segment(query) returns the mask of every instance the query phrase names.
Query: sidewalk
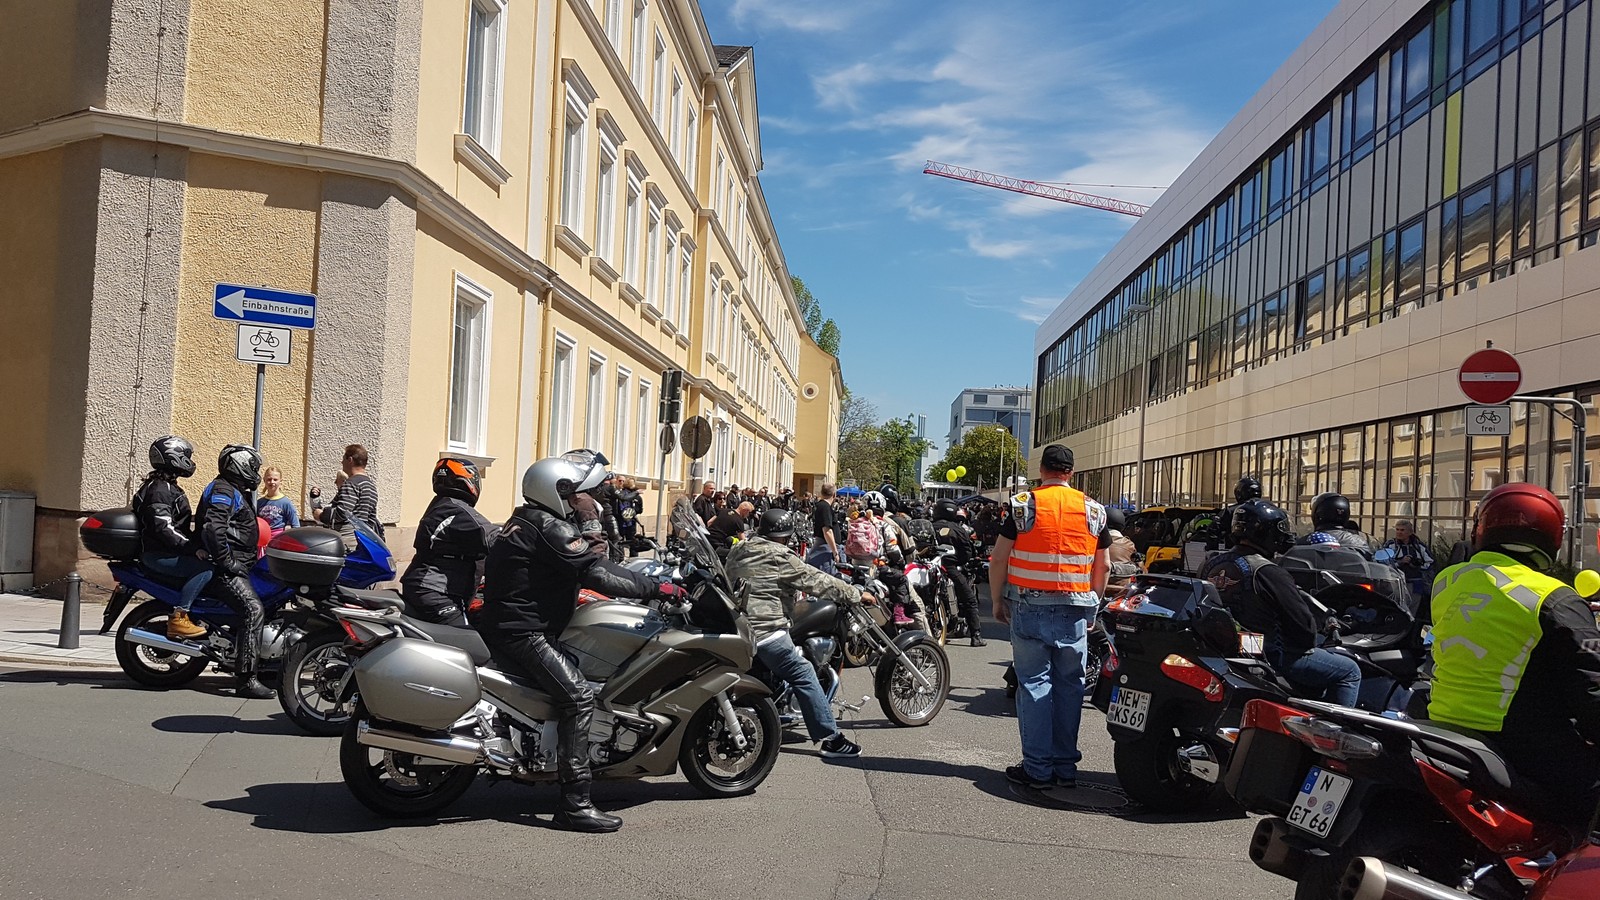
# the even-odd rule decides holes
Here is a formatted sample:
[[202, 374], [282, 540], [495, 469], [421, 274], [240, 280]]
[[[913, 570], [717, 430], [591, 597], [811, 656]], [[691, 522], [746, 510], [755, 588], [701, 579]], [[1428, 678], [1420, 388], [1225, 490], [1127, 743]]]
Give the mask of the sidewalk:
[[80, 610], [79, 650], [58, 649], [62, 601], [8, 593], [0, 595], [0, 662], [25, 664], [49, 667], [116, 667], [113, 634], [98, 635], [105, 606], [95, 603], [83, 603]]

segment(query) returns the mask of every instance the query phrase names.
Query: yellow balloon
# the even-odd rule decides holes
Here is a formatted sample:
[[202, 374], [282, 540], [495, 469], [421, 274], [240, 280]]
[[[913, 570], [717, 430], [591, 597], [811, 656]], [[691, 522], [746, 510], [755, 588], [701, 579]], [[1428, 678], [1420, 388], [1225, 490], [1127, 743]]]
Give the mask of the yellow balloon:
[[958, 480], [959, 476], [956, 470], [952, 469], [946, 471], [946, 478], [948, 482], [954, 482]]
[[967, 473], [967, 468], [963, 465], [956, 468], [956, 472], [958, 477], [964, 477]]
[[1600, 593], [1600, 572], [1586, 569], [1578, 573], [1575, 579], [1574, 587], [1580, 596], [1588, 598]]

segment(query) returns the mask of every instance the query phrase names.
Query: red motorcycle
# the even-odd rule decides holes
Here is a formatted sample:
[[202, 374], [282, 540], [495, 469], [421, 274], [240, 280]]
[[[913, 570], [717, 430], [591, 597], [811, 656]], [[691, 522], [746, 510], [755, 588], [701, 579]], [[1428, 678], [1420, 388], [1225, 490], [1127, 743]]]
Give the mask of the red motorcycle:
[[1391, 718], [1314, 701], [1258, 699], [1247, 703], [1234, 757], [1223, 782], [1231, 795], [1248, 810], [1265, 814], [1252, 837], [1249, 856], [1259, 867], [1297, 882], [1296, 900], [1460, 900], [1463, 896], [1494, 900], [1573, 900], [1600, 896], [1600, 833], [1584, 840], [1541, 815], [1540, 790], [1516, 774], [1479, 736], [1424, 721]]

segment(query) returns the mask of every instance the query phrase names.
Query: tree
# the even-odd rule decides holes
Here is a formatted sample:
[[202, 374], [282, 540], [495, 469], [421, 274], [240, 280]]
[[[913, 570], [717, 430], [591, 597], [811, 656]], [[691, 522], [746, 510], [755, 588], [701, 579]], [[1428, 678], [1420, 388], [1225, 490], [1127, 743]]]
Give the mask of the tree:
[[877, 460], [876, 455], [879, 437], [874, 421], [877, 416], [877, 410], [871, 402], [845, 388], [841, 402], [838, 465], [840, 479], [852, 477], [859, 481], [876, 477]]
[[840, 349], [841, 337], [840, 330], [834, 320], [829, 318], [820, 327], [816, 339], [817, 343], [822, 350], [830, 355], [837, 357]]
[[1001, 426], [981, 426], [966, 433], [959, 443], [947, 449], [944, 455], [929, 471], [931, 480], [944, 480], [946, 471], [964, 466], [968, 473], [956, 481], [960, 484], [976, 486], [981, 482], [986, 487], [997, 487], [1002, 480], [1001, 471], [1003, 465], [1006, 477], [1026, 474], [1027, 461], [1021, 452], [1020, 441]]
[[803, 280], [796, 276], [791, 276], [792, 287], [801, 313], [802, 326], [809, 335], [816, 339], [823, 322], [823, 318], [819, 303]]
[[878, 426], [880, 475], [889, 477], [895, 483], [897, 490], [907, 497], [913, 496], [917, 490], [917, 463], [932, 445], [930, 441], [917, 437], [914, 425], [906, 419], [892, 419]]

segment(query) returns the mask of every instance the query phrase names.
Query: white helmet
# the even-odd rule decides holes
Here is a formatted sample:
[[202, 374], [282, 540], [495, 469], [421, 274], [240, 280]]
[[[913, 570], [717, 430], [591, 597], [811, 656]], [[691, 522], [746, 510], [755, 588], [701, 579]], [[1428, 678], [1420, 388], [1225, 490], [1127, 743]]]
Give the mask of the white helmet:
[[551, 457], [536, 462], [525, 472], [522, 483], [523, 496], [529, 502], [563, 518], [572, 511], [567, 499], [577, 492], [587, 473], [568, 460], [560, 457]]
[[866, 507], [876, 512], [884, 512], [887, 508], [887, 501], [885, 496], [879, 491], [870, 491], [865, 493], [863, 500]]

